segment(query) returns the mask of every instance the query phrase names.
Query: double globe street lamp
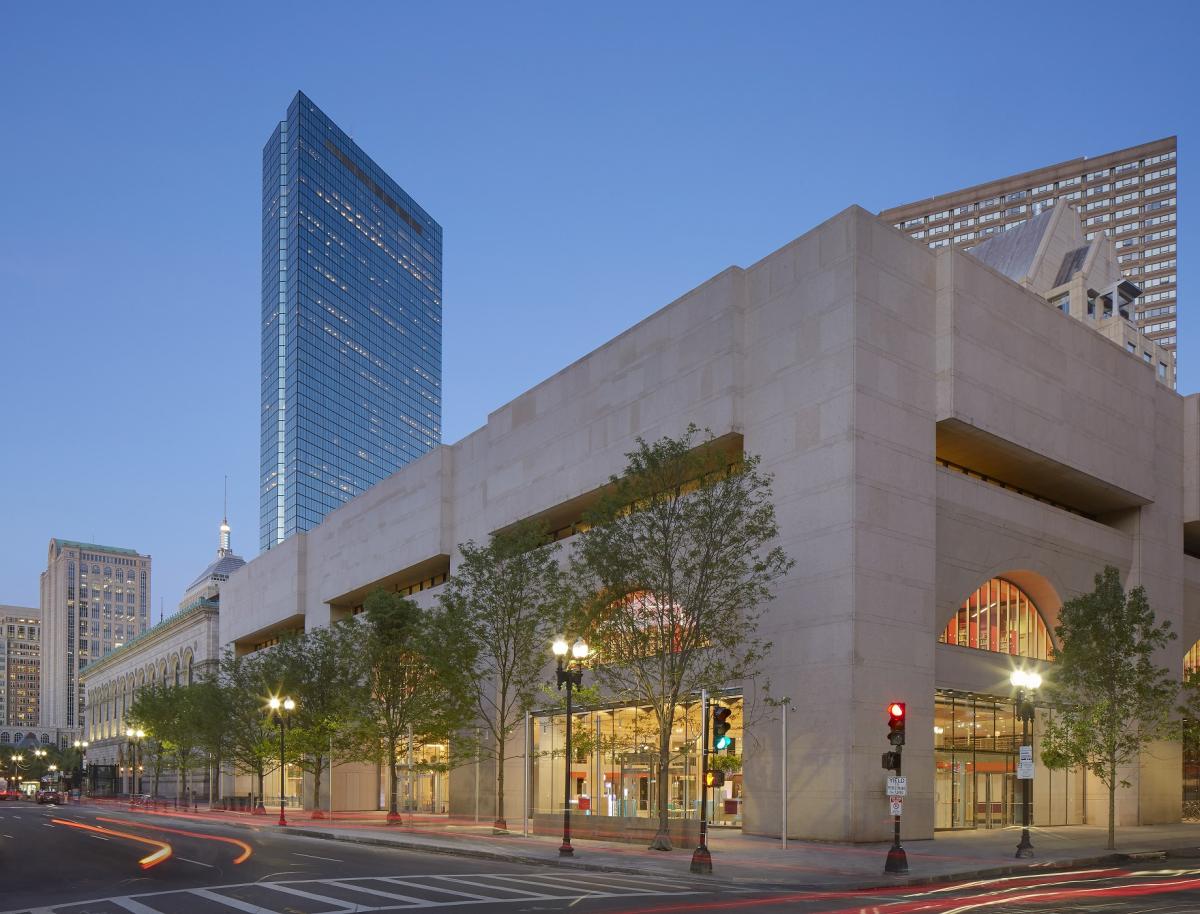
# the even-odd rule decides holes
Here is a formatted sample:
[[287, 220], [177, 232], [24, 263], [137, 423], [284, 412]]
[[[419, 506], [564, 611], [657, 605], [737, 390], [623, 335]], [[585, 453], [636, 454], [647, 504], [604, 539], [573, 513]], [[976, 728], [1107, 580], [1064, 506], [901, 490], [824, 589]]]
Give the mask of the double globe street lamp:
[[276, 717], [280, 732], [280, 807], [279, 826], [287, 826], [285, 811], [286, 773], [285, 741], [288, 715], [296, 709], [296, 702], [288, 696], [282, 699], [273, 695], [268, 702], [270, 713]]
[[[556, 679], [559, 691], [566, 685], [566, 725], [563, 829], [563, 842], [559, 849], [559, 855], [565, 857], [573, 856], [570, 833], [570, 810], [572, 751], [571, 743], [572, 735], [572, 691], [581, 687], [583, 671], [580, 664], [588, 656], [588, 646], [582, 638], [578, 638], [569, 648], [565, 637], [560, 635], [553, 641], [552, 650], [557, 660]], [[571, 656], [568, 660], [568, 648]]]
[[86, 752], [90, 742], [84, 740], [74, 740], [74, 747], [79, 754], [78, 780], [79, 788], [79, 796], [81, 800], [84, 794], [84, 781], [86, 777], [86, 765], [87, 767]]
[[129, 759], [130, 809], [134, 808], [135, 802], [135, 795], [139, 786], [138, 779], [139, 768], [138, 759], [140, 744], [147, 734], [141, 729], [128, 728], [125, 732], [129, 748]]
[[[1028, 765], [1032, 766], [1032, 750], [1030, 740], [1030, 724], [1034, 716], [1033, 693], [1042, 685], [1042, 678], [1039, 673], [1020, 670], [1014, 670], [1009, 678], [1016, 691], [1016, 706], [1022, 721], [1022, 749], [1030, 751], [1021, 753], [1028, 756]], [[1019, 765], [1018, 776], [1023, 782], [1023, 824], [1021, 838], [1016, 850], [1016, 858], [1033, 857], [1033, 850], [1029, 830], [1031, 816], [1032, 784], [1032, 770], [1022, 771]]]

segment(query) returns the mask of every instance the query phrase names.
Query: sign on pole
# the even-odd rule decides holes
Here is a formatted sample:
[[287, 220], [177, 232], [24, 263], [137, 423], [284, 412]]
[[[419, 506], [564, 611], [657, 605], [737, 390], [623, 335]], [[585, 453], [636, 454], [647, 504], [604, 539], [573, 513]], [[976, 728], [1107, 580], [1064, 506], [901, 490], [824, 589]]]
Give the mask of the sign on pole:
[[1019, 752], [1019, 760], [1016, 775], [1017, 779], [1024, 780], [1030, 780], [1034, 778], [1034, 764], [1032, 756], [1032, 747], [1028, 746], [1021, 746]]
[[899, 797], [889, 797], [890, 809], [890, 815], [894, 816], [898, 816], [902, 815], [903, 798]]
[[888, 797], [904, 797], [907, 793], [907, 778], [904, 776], [890, 776], [887, 778], [886, 793]]

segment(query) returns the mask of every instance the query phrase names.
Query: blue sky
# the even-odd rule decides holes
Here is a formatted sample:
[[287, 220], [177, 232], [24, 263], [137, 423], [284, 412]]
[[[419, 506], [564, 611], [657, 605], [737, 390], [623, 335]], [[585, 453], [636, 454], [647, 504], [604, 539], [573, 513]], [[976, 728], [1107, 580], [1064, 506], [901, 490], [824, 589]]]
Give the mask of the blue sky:
[[[132, 547], [154, 555], [154, 589], [169, 613], [214, 552], [226, 473], [235, 548], [248, 558], [257, 553], [261, 148], [297, 89], [303, 89], [444, 226], [444, 438], [453, 442], [484, 422], [488, 412], [730, 264], [748, 265], [853, 202], [875, 210], [1029, 168], [1177, 133], [1181, 198], [1190, 202], [1200, 4], [1163, 2], [1143, 10], [1129, 3], [525, 3], [349, 3], [41, 4], [9, 4], [0, 36], [1, 174], [5, 177], [0, 212], [0, 480], [0, 603], [34, 605], [51, 535]], [[1200, 389], [1187, 310], [1180, 323], [1181, 391]], [[1185, 247], [1179, 268], [1184, 303], [1199, 250]], [[1180, 236], [1191, 237], [1192, 210], [1182, 203]]]

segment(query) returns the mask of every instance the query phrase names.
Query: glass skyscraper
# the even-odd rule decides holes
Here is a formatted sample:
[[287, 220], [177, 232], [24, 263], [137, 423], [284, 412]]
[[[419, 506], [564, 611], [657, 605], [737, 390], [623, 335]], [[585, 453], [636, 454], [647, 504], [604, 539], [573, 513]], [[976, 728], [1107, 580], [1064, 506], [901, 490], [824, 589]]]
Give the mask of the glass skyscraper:
[[442, 228], [303, 93], [297, 94], [263, 150], [262, 402], [260, 540], [264, 550], [316, 525], [332, 510], [433, 447], [440, 441]]

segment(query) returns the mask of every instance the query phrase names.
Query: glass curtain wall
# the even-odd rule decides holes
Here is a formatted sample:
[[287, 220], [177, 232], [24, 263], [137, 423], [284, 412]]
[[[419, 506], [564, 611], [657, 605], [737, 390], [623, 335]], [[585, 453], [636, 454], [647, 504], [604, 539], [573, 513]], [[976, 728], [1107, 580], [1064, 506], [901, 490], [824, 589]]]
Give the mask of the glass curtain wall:
[[[665, 788], [670, 818], [699, 818], [700, 797], [701, 703], [697, 698], [680, 706], [671, 737], [670, 763], [666, 786], [658, 784], [657, 761], [658, 726], [652, 712], [647, 707], [623, 706], [587, 710], [573, 714], [570, 774], [571, 810], [586, 815], [651, 818], [657, 815], [658, 791]], [[531, 728], [531, 813], [553, 814], [562, 812], [565, 745], [565, 712], [558, 710], [535, 713]], [[740, 826], [743, 785], [741, 770], [742, 732], [742, 700], [739, 695], [718, 699], [732, 709], [730, 734], [734, 741], [730, 751], [710, 758], [710, 765], [719, 765], [726, 773], [725, 787], [709, 790], [709, 817], [714, 824]]]

